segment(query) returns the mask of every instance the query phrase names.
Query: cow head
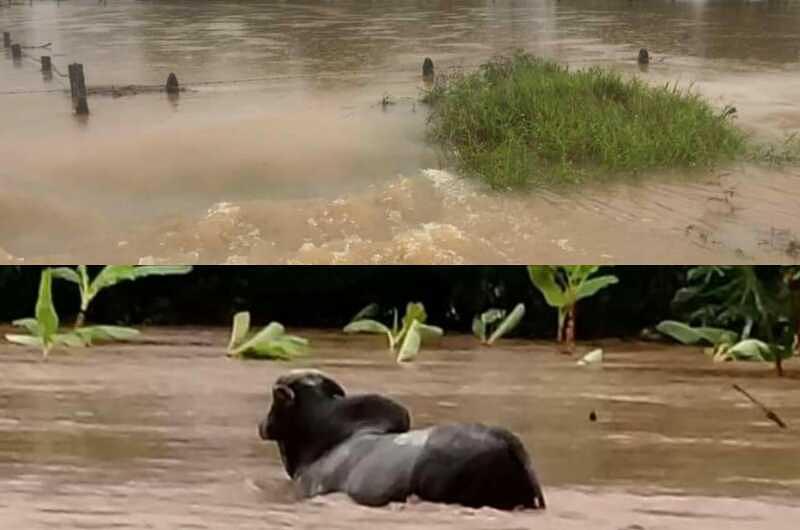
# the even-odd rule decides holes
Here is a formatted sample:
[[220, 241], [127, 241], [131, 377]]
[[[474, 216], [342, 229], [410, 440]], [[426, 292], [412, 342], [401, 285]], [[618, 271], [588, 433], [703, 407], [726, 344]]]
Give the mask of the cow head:
[[267, 415], [259, 425], [259, 434], [262, 439], [277, 442], [284, 465], [290, 477], [294, 477], [300, 468], [311, 463], [333, 447], [358, 432], [386, 433], [391, 432], [404, 432], [409, 429], [410, 417], [407, 410], [401, 405], [387, 398], [375, 395], [364, 395], [346, 398], [344, 389], [333, 379], [319, 371], [304, 370], [292, 372], [278, 379], [272, 387], [272, 404]]
[[272, 391], [273, 402], [269, 413], [259, 426], [259, 433], [262, 439], [276, 441], [288, 440], [301, 431], [317, 410], [324, 407], [328, 402], [345, 396], [345, 391], [338, 383], [323, 373], [315, 370], [296, 370], [278, 379], [273, 386]]

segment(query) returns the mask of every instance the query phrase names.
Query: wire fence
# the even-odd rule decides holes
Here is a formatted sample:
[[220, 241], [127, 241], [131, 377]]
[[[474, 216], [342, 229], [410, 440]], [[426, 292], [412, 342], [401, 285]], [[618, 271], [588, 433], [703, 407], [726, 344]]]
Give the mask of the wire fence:
[[[194, 87], [219, 86], [282, 81], [303, 80], [340, 80], [344, 76], [350, 75], [354, 77], [386, 74], [386, 69], [362, 69], [349, 71], [321, 72], [312, 72], [297, 74], [277, 74], [265, 76], [219, 80], [200, 80], [185, 82], [181, 82], [182, 89], [190, 89]], [[62, 92], [69, 89], [69, 85], [64, 82], [70, 76], [60, 71], [52, 58], [58, 54], [50, 54], [51, 60], [51, 70], [55, 75], [54, 79], [60, 82], [64, 89], [21, 89], [0, 91], [0, 96], [9, 95], [41, 94]], [[121, 83], [105, 87], [89, 87], [89, 91], [96, 94], [99, 89], [128, 88], [149, 92], [160, 91], [165, 88], [165, 84], [137, 83]], [[32, 64], [41, 67], [41, 58], [22, 51], [23, 58]], [[49, 45], [22, 47], [26, 49], [49, 49]], [[459, 64], [454, 67], [461, 69], [477, 67], [478, 64], [473, 65]]]

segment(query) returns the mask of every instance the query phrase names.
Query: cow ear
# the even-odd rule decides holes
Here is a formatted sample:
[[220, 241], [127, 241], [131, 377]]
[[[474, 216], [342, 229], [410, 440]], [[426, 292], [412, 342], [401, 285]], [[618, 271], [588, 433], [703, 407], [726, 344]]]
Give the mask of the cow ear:
[[273, 389], [273, 399], [276, 403], [285, 404], [287, 405], [292, 403], [295, 397], [294, 391], [288, 386], [280, 384], [281, 385], [276, 385]]
[[336, 382], [328, 378], [324, 378], [321, 384], [325, 393], [333, 397], [344, 397], [345, 393], [344, 389]]

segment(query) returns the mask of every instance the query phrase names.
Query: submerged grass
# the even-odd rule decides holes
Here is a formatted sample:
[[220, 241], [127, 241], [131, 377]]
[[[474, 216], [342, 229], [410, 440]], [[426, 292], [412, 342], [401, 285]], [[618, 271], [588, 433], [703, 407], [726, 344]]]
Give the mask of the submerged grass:
[[554, 184], [586, 181], [589, 177], [613, 174], [632, 175], [646, 169], [711, 166], [715, 163], [732, 159], [749, 151], [746, 135], [732, 124], [732, 109], [716, 110], [696, 93], [670, 85], [652, 87], [637, 79], [625, 80], [619, 73], [599, 68], [573, 71], [554, 62], [518, 52], [515, 56], [490, 61], [474, 73], [455, 75], [434, 87], [425, 99], [431, 105], [430, 134], [437, 143], [454, 152], [465, 172], [482, 178], [494, 188], [518, 187], [530, 184]]

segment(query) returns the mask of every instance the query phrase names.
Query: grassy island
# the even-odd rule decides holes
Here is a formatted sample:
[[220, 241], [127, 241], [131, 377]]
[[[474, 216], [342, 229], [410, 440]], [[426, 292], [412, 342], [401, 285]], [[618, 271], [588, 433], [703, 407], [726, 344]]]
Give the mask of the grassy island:
[[673, 85], [651, 86], [636, 78], [624, 79], [621, 74], [602, 68], [576, 70], [527, 54], [519, 53], [510, 57], [493, 60], [471, 73], [452, 75], [436, 85], [425, 98], [431, 104], [430, 131], [433, 140], [454, 154], [463, 172], [483, 179], [494, 188], [522, 187], [526, 185], [580, 182], [611, 175], [633, 175], [643, 170], [683, 167], [700, 167], [731, 160], [748, 151], [747, 135], [733, 124], [734, 108], [716, 109], [699, 95]]

